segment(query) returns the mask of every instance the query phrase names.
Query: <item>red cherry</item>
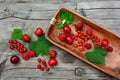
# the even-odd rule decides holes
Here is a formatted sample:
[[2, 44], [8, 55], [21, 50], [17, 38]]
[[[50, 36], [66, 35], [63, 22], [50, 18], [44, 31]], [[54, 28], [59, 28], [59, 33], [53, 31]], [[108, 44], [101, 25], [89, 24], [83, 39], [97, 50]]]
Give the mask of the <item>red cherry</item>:
[[54, 58], [50, 58], [48, 62], [49, 66], [52, 66], [57, 65], [57, 60]]
[[34, 57], [35, 55], [35, 51], [31, 50], [28, 52], [29, 56], [30, 57]]
[[37, 28], [35, 32], [34, 32], [36, 36], [41, 36], [43, 32], [42, 28]]
[[86, 49], [91, 49], [92, 45], [90, 43], [86, 43], [85, 46]]
[[63, 27], [63, 31], [68, 34], [71, 32], [71, 28], [70, 27], [66, 25], [66, 26]]
[[105, 47], [108, 46], [108, 42], [109, 44], [108, 39], [103, 39], [101, 43], [101, 46]]
[[10, 62], [14, 64], [18, 63], [20, 59], [19, 58], [17, 55], [14, 55], [10, 58]]
[[11, 45], [8, 47], [12, 50], [15, 48], [13, 47], [15, 46]]
[[25, 42], [30, 42], [31, 39], [30, 38], [27, 34], [25, 34], [22, 36], [22, 40]]
[[42, 61], [41, 58], [38, 58], [38, 62], [41, 62]]
[[86, 34], [90, 35], [94, 34], [93, 33], [92, 29], [87, 29], [86, 32]]
[[29, 59], [29, 55], [27, 53], [23, 53], [22, 56], [22, 57], [24, 60], [28, 60]]
[[108, 52], [112, 52], [113, 50], [114, 49], [110, 46], [108, 46], [105, 48]]
[[66, 38], [66, 43], [69, 44], [73, 44], [73, 39], [69, 34]]
[[49, 50], [49, 52], [48, 52], [50, 56], [51, 57], [55, 57], [56, 55], [56, 51], [54, 50]]
[[74, 26], [79, 30], [81, 30], [83, 27], [83, 23], [81, 22], [76, 25]]
[[65, 40], [67, 36], [66, 34], [62, 33], [60, 34], [59, 35], [59, 40], [64, 41], [65, 41]]
[[47, 66], [46, 71], [49, 71], [49, 68]]

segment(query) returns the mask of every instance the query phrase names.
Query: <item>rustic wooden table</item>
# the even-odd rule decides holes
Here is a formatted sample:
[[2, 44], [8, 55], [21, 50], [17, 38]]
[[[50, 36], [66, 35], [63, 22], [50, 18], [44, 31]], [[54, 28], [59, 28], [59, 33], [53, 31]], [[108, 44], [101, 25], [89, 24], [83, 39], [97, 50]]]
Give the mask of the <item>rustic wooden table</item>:
[[[31, 59], [27, 61], [21, 60], [20, 64], [16, 65], [11, 64], [9, 60], [10, 56], [14, 54], [16, 54], [20, 56], [20, 54], [14, 51], [10, 51], [8, 48], [8, 44], [4, 43], [10, 38], [10, 34], [13, 28], [13, 27], [24, 26], [26, 27], [31, 25], [30, 24], [35, 28], [39, 26], [43, 28], [45, 32], [47, 26], [48, 26], [50, 20], [60, 6], [64, 5], [76, 11], [81, 14], [82, 14], [81, 8], [83, 8], [84, 16], [102, 25], [111, 30], [115, 33], [120, 34], [120, 1], [118, 0], [69, 0], [0, 0], [0, 80], [119, 80], [117, 79], [112, 77], [94, 68], [80, 60], [66, 52], [59, 48], [55, 46], [52, 46], [51, 49], [56, 49], [58, 54], [57, 59], [59, 64], [48, 72], [42, 72], [36, 68], [37, 62], [37, 58], [31, 58]], [[79, 67], [80, 68], [76, 70], [76, 75], [74, 72], [77, 67]], [[48, 58], [46, 57], [42, 57], [47, 60]]]

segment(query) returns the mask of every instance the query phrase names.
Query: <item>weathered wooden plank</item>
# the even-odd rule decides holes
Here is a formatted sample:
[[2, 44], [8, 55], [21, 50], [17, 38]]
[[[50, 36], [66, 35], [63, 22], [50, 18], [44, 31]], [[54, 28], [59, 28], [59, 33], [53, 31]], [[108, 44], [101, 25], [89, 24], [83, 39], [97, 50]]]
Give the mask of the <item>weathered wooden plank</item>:
[[118, 5], [120, 5], [120, 1], [116, 1], [114, 0], [112, 1], [103, 1], [95, 2], [97, 1], [87, 2], [79, 2], [77, 5], [77, 9], [82, 9], [80, 8], [87, 9], [106, 9], [110, 8], [114, 9], [119, 8], [120, 10], [120, 6]]
[[[74, 71], [72, 70], [66, 69], [66, 70], [52, 69], [51, 71], [47, 72], [42, 72], [36, 69], [30, 69], [26, 68], [28, 69], [13, 69], [6, 71], [3, 72], [1, 76], [2, 76], [2, 79], [12, 77], [12, 78], [17, 77], [18, 78], [22, 77], [27, 78], [28, 77], [33, 78], [31, 77], [35, 78], [33, 77], [44, 78], [60, 78], [73, 79], [71, 80], [76, 79], [86, 79], [84, 80], [91, 79], [98, 79], [99, 80], [100, 79], [100, 75], [101, 74], [83, 74], [80, 76], [78, 76], [74, 75]], [[101, 76], [103, 76], [104, 78], [105, 75], [106, 74], [102, 75]]]
[[[5, 2], [14, 3], [63, 3], [67, 2], [72, 3], [82, 2], [83, 0], [0, 0], [1, 3], [7, 3]], [[108, 0], [84, 0], [86, 2], [91, 2], [96, 1], [94, 2], [99, 1], [106, 1]], [[114, 0], [115, 1], [120, 1], [118, 0]], [[109, 1], [113, 1], [113, 0], [109, 0]]]
[[[119, 15], [120, 9], [94, 9], [92, 10], [84, 10], [84, 11], [86, 15], [86, 17], [96, 19], [120, 19], [120, 13]], [[76, 12], [81, 12], [79, 10]]]
[[22, 18], [25, 19], [50, 19], [55, 13], [58, 8], [63, 5], [64, 7], [64, 5], [72, 9], [75, 9], [76, 8], [76, 4], [75, 3], [71, 3], [57, 4], [31, 4], [25, 3], [13, 4], [15, 3], [11, 4], [2, 3], [0, 6], [0, 19], [1, 19], [13, 16], [16, 17]]

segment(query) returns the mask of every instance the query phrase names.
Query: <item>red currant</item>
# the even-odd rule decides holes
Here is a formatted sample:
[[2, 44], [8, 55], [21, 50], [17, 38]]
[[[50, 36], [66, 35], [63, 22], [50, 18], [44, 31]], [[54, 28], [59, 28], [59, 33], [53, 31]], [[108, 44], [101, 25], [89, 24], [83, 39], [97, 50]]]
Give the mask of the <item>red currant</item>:
[[41, 62], [42, 61], [41, 58], [38, 58], [38, 62]]
[[46, 71], [49, 71], [49, 68], [47, 66]]
[[8, 47], [13, 50], [15, 48], [13, 47], [15, 46], [11, 45]]

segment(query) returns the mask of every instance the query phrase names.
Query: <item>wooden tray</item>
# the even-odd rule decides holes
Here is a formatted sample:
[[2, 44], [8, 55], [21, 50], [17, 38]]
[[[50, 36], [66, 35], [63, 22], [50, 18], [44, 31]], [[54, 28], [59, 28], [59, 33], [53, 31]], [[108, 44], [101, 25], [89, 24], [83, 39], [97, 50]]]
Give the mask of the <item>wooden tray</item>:
[[114, 49], [112, 53], [108, 53], [106, 57], [105, 58], [106, 63], [105, 65], [97, 64], [92, 63], [88, 61], [83, 53], [80, 53], [80, 51], [72, 46], [73, 45], [69, 45], [64, 42], [63, 42], [58, 39], [58, 34], [59, 36], [60, 31], [61, 30], [57, 29], [57, 25], [54, 25], [50, 24], [47, 30], [46, 34], [46, 38], [52, 43], [66, 51], [80, 59], [85, 62], [102, 71], [108, 74], [117, 78], [120, 78], [120, 51], [119, 53], [120, 47], [120, 37], [113, 33], [109, 30], [100, 25], [99, 25], [96, 23], [77, 13], [65, 7], [61, 7], [57, 12], [54, 17], [57, 21], [58, 22], [60, 21], [59, 16], [61, 10], [65, 10], [70, 12], [74, 14], [74, 20], [77, 21], [81, 21], [83, 22], [85, 27], [87, 28], [91, 28], [95, 34], [97, 34], [98, 37], [102, 39], [103, 38], [107, 38], [109, 41], [109, 46], [110, 44], [113, 48]]

